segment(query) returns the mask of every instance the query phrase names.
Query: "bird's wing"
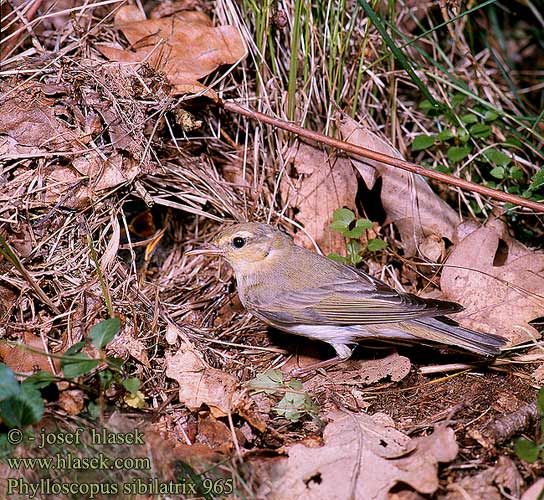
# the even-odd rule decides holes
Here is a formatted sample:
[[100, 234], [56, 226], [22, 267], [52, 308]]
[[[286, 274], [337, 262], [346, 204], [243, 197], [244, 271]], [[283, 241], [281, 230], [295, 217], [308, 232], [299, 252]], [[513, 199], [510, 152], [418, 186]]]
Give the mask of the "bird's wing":
[[250, 309], [263, 319], [273, 323], [287, 324], [294, 323], [342, 325], [358, 325], [394, 323], [429, 316], [436, 316], [461, 311], [462, 307], [455, 303], [421, 298], [411, 294], [399, 293], [383, 282], [356, 270], [349, 276], [343, 275], [340, 279], [333, 282], [325, 282], [310, 288], [300, 288], [294, 291], [276, 293], [271, 301], [267, 299], [266, 303], [250, 304]]

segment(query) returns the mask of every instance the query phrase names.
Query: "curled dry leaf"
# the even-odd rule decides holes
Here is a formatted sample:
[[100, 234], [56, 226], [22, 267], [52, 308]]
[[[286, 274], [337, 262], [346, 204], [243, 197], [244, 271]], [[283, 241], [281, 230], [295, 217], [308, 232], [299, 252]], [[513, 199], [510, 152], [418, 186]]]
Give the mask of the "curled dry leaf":
[[189, 92], [201, 92], [207, 88], [196, 81], [209, 74], [223, 64], [234, 64], [247, 56], [247, 48], [238, 30], [233, 26], [224, 26], [214, 27], [209, 17], [202, 12], [192, 11], [181, 11], [170, 17], [146, 20], [136, 6], [123, 6], [118, 12], [115, 18], [115, 26], [121, 30], [129, 42], [134, 51], [124, 49], [103, 44], [98, 45], [98, 49], [109, 59], [121, 62], [145, 62], [156, 70], [164, 72], [178, 93]]
[[[403, 170], [370, 159], [362, 158], [358, 160], [352, 159], [352, 163], [358, 170], [369, 189], [373, 187], [378, 178], [382, 179], [381, 196], [382, 205], [387, 215], [387, 221], [395, 224], [400, 234], [406, 256], [412, 256], [418, 252], [428, 259], [433, 261], [441, 259], [445, 253], [442, 237], [454, 242], [455, 228], [461, 222], [457, 213], [435, 194], [424, 178]], [[391, 145], [372, 132], [368, 127], [355, 121], [346, 115], [340, 120], [339, 129], [344, 141], [402, 159], [401, 154]]]
[[496, 334], [507, 338], [515, 345], [541, 336], [528, 322], [542, 316], [544, 309], [544, 253], [528, 249], [508, 235], [506, 225], [496, 220], [485, 226], [474, 229], [474, 224], [465, 223], [460, 226], [460, 233], [469, 234], [455, 245], [445, 265], [441, 278], [441, 287], [446, 299], [460, 302], [467, 309], [455, 315], [455, 319], [467, 327]]
[[[295, 168], [296, 176], [282, 176], [280, 188], [283, 202], [293, 208], [298, 208], [297, 219], [325, 253], [336, 252], [341, 254], [345, 253], [345, 243], [342, 236], [331, 231], [329, 227], [334, 210], [340, 207], [345, 207], [355, 211], [355, 199], [357, 191], [357, 179], [350, 163], [347, 159], [329, 155], [324, 151], [308, 144], [299, 144], [290, 151], [290, 156]], [[302, 231], [295, 235], [295, 243], [311, 247], [311, 243]]]
[[429, 494], [435, 492], [438, 487], [437, 467], [439, 462], [449, 462], [456, 457], [458, 449], [453, 430], [445, 427], [439, 427], [429, 436], [411, 439], [394, 428], [392, 420], [385, 415], [347, 414], [333, 414], [333, 421], [328, 424], [324, 432], [324, 446], [311, 449], [299, 443], [287, 449], [290, 458], [273, 465], [272, 476], [279, 479], [272, 484], [273, 489], [267, 497], [275, 500], [290, 499], [350, 498], [364, 500], [387, 499], [389, 490], [398, 483], [406, 483], [419, 492]]
[[180, 385], [179, 400], [191, 410], [198, 410], [203, 403], [208, 406], [214, 417], [223, 417], [234, 411], [239, 399], [238, 382], [235, 377], [220, 370], [208, 367], [186, 344], [175, 355], [166, 357], [166, 376], [177, 381]]

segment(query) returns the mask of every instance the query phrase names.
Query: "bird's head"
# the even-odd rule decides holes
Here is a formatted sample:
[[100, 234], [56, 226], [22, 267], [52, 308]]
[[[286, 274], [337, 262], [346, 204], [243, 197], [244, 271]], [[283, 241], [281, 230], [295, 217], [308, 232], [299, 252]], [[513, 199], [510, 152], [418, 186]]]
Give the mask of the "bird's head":
[[196, 255], [200, 254], [217, 255], [224, 257], [237, 273], [250, 273], [256, 270], [261, 270], [282, 260], [293, 244], [291, 237], [279, 230], [269, 225], [257, 223], [243, 223], [230, 226], [224, 230], [209, 244], [197, 249], [187, 252], [187, 255]]

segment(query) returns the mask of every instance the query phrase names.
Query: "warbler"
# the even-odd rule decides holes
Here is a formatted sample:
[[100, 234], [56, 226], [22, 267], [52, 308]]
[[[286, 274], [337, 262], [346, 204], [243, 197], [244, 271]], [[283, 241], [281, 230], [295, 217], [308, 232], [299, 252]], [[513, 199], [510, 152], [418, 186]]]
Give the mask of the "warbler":
[[268, 225], [257, 223], [234, 224], [220, 233], [212, 243], [186, 253], [190, 255], [206, 254], [222, 256], [232, 267], [236, 277], [239, 297], [245, 308], [256, 317], [278, 330], [326, 342], [334, 348], [336, 356], [328, 360], [315, 363], [301, 370], [297, 374], [345, 361], [351, 356], [357, 341], [366, 338], [423, 340], [458, 347], [488, 357], [497, 356], [506, 342], [504, 338], [488, 333], [482, 333], [463, 328], [445, 316], [463, 310], [461, 305], [453, 302], [421, 298], [413, 294], [398, 292], [382, 281], [355, 268], [340, 263], [296, 245], [289, 235]]

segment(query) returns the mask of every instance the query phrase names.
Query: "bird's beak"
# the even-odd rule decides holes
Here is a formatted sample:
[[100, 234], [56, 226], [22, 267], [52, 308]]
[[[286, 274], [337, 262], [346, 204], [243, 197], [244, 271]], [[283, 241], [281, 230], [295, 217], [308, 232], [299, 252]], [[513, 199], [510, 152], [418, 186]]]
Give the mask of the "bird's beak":
[[189, 251], [184, 254], [190, 256], [195, 255], [221, 255], [224, 253], [223, 250], [212, 244], [206, 243], [200, 247]]

